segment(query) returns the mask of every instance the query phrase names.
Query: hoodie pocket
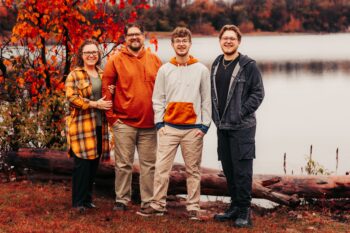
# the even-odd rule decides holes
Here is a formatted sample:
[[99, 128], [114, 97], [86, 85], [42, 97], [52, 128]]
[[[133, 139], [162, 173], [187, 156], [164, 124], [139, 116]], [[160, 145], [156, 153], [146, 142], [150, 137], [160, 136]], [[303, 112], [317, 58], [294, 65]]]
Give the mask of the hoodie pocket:
[[164, 118], [164, 121], [173, 124], [195, 124], [196, 122], [197, 116], [194, 110], [193, 103], [187, 102], [170, 102], [167, 107]]

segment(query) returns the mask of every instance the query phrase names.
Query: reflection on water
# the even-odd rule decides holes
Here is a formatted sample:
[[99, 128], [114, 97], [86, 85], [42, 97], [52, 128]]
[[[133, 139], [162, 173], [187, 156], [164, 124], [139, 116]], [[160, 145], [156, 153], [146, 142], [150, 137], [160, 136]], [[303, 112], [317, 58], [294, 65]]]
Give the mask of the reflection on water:
[[[259, 63], [288, 63], [286, 62], [294, 63], [338, 61], [345, 61], [349, 62], [350, 48], [349, 44], [350, 38], [350, 33], [340, 33], [336, 34], [314, 35], [289, 34], [287, 35], [260, 36], [243, 36], [239, 51], [248, 55], [255, 59]], [[202, 37], [200, 38], [193, 38], [192, 43], [191, 53], [206, 65], [210, 65], [217, 55], [221, 53], [217, 37]], [[159, 48], [158, 53], [162, 60], [165, 61], [169, 60], [174, 54], [171, 46], [170, 39], [159, 39]], [[154, 46], [149, 47], [154, 48]]]
[[[350, 95], [350, 80], [344, 72], [331, 72], [319, 74], [295, 71], [290, 73], [278, 73], [264, 74], [264, 82], [266, 94], [264, 101], [257, 113], [258, 122], [256, 140], [256, 150], [257, 156], [254, 167], [256, 173], [283, 174], [283, 154], [287, 152], [287, 173], [301, 174], [301, 167], [306, 165], [306, 156], [309, 152], [309, 147], [312, 143], [314, 148], [313, 158], [330, 171], [335, 171], [336, 158], [336, 149], [339, 148], [339, 162], [338, 175], [350, 170], [350, 146], [349, 142], [350, 132], [350, 109], [349, 105]], [[217, 144], [216, 129], [213, 123], [205, 139], [202, 165], [215, 168], [222, 169], [217, 159]], [[176, 161], [182, 162], [179, 151]]]
[[297, 71], [305, 72], [306, 73], [310, 73], [321, 74], [325, 72], [337, 72], [339, 71], [350, 74], [350, 61], [314, 61], [312, 62], [282, 62], [284, 63], [278, 62], [260, 62], [259, 67], [264, 74], [267, 74], [277, 72], [282, 72], [291, 73]]

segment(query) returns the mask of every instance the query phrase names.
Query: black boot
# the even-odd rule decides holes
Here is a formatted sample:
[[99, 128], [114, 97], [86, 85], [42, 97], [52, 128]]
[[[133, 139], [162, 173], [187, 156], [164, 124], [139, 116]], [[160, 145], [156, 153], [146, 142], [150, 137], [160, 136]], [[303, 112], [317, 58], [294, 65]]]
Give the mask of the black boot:
[[239, 207], [235, 206], [231, 206], [230, 208], [226, 210], [223, 214], [218, 214], [214, 215], [214, 220], [222, 222], [223, 221], [234, 220], [238, 217], [239, 211]]
[[234, 226], [240, 228], [248, 228], [252, 227], [251, 212], [251, 208], [247, 207], [241, 207], [239, 213], [238, 217], [234, 222]]

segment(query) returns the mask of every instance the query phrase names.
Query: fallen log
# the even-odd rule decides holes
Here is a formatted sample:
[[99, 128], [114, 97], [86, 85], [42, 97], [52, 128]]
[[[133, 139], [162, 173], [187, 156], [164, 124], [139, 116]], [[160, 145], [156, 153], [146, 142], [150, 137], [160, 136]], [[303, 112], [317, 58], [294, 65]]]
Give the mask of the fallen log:
[[[300, 198], [321, 198], [325, 199], [336, 198], [350, 198], [350, 176], [308, 176], [274, 175], [254, 175], [253, 186], [253, 197], [266, 199], [283, 205], [292, 206], [297, 206], [300, 202]], [[6, 161], [17, 168], [29, 168], [35, 171], [45, 172], [46, 175], [40, 177], [43, 179], [50, 180], [70, 178], [73, 166], [73, 160], [66, 157], [66, 152], [42, 149], [21, 149], [17, 152], [7, 152]], [[201, 195], [229, 196], [226, 186], [226, 180], [222, 172], [215, 169], [201, 168]], [[181, 164], [175, 163], [170, 174], [170, 181], [168, 195], [186, 194], [186, 176], [185, 167]], [[102, 185], [113, 187], [115, 174], [113, 161], [101, 163], [97, 172], [96, 183]], [[139, 185], [138, 181], [139, 173], [139, 166], [136, 162], [133, 168], [133, 193], [139, 193]]]

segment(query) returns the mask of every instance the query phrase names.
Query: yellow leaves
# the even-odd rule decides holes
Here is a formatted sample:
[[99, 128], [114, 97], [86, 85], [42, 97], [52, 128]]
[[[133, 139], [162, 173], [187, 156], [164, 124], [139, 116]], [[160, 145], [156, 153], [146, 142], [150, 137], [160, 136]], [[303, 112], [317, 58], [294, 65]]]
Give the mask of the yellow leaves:
[[11, 42], [12, 44], [16, 44], [18, 42], [18, 38], [16, 36], [12, 36], [11, 38]]
[[53, 55], [50, 57], [52, 65], [50, 68], [51, 71], [55, 72], [55, 67], [53, 67], [57, 65], [57, 59], [56, 55]]
[[46, 14], [42, 17], [41, 21], [42, 25], [46, 25], [50, 20], [50, 16], [45, 13]]
[[6, 59], [6, 60], [3, 61], [3, 64], [8, 67], [8, 66], [12, 65], [11, 61]]
[[100, 29], [93, 31], [92, 36], [95, 38], [99, 37], [102, 33]]
[[37, 25], [39, 21], [38, 20], [39, 15], [40, 17], [39, 13], [28, 12], [24, 14], [24, 18], [28, 20], [29, 20], [36, 25]]
[[20, 88], [23, 88], [24, 86], [25, 80], [22, 78], [17, 78], [17, 83]]
[[38, 49], [40, 49], [44, 46], [43, 45], [39, 39], [38, 42], [37, 40], [35, 44]]

